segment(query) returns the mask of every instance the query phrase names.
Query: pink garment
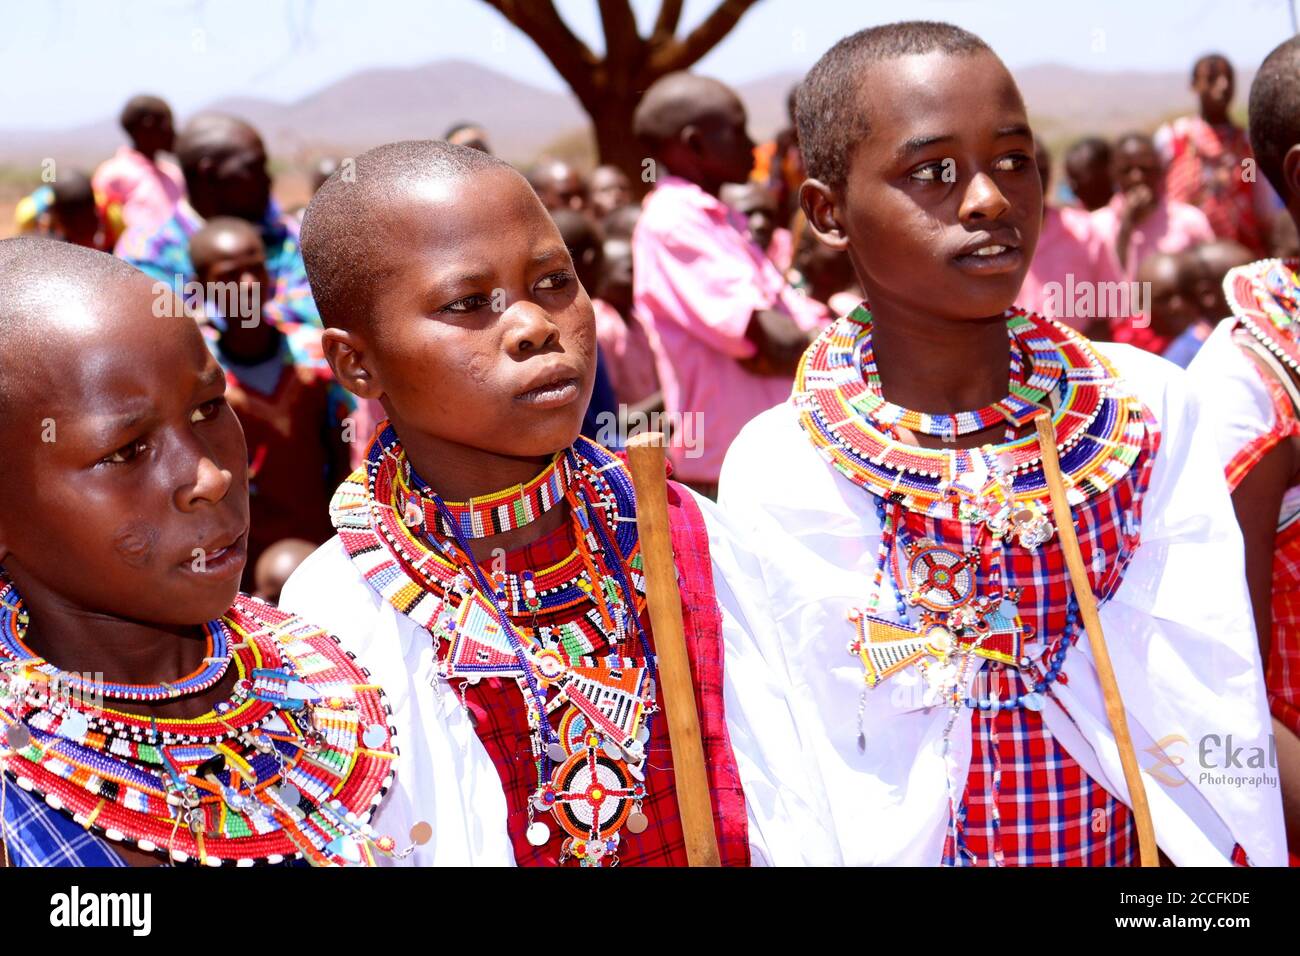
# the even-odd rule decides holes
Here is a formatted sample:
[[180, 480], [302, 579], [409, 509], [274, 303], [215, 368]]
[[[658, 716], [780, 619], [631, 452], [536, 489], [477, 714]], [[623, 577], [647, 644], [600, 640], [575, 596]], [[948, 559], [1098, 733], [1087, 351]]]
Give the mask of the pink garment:
[[826, 307], [797, 293], [763, 252], [748, 239], [743, 220], [726, 205], [687, 180], [668, 175], [647, 197], [633, 236], [634, 300], [636, 313], [644, 319], [653, 346], [668, 416], [689, 415], [677, 429], [670, 453], [676, 480], [697, 483], [716, 483], [726, 451], [743, 426], [757, 414], [786, 400], [792, 388], [792, 378], [756, 376], [738, 363], [755, 355], [755, 346], [744, 336], [756, 309], [778, 309], [789, 314], [799, 327], [811, 332], [827, 318]]
[[1102, 283], [1116, 283], [1121, 279], [1113, 258], [1108, 253], [1104, 238], [1095, 227], [1092, 216], [1084, 209], [1070, 207], [1048, 207], [1033, 260], [1016, 301], [1023, 308], [1077, 329], [1084, 329], [1104, 308], [1088, 308], [1079, 294], [1086, 282], [1092, 284], [1091, 302], [1104, 302], [1106, 297], [1097, 295]]
[[1124, 204], [1123, 193], [1117, 193], [1107, 205], [1091, 213], [1094, 227], [1102, 239], [1115, 267], [1126, 280], [1133, 280], [1142, 261], [1152, 252], [1178, 253], [1200, 243], [1214, 241], [1215, 235], [1204, 213], [1190, 205], [1163, 197], [1158, 200], [1155, 210], [1131, 232], [1127, 262], [1122, 264], [1118, 258], [1117, 247], [1121, 215]]
[[592, 303], [595, 313], [597, 341], [618, 403], [632, 405], [643, 401], [660, 390], [653, 349], [644, 325], [634, 315], [626, 322], [613, 306], [601, 299], [593, 298]]
[[183, 177], [180, 168], [169, 160], [159, 159], [156, 163], [130, 146], [121, 146], [114, 156], [100, 164], [92, 177], [92, 186], [103, 214], [115, 206], [119, 207], [124, 227], [154, 230], [170, 217], [177, 203], [186, 193]]
[[769, 259], [783, 275], [791, 268], [793, 260], [794, 250], [793, 236], [789, 229], [779, 227], [774, 230], [772, 239], [766, 251]]

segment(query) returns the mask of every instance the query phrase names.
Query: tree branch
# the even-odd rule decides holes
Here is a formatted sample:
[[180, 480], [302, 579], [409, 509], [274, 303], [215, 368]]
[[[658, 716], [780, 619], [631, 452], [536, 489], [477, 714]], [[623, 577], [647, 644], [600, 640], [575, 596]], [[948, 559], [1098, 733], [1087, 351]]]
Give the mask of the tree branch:
[[635, 56], [641, 41], [637, 31], [636, 20], [628, 0], [599, 0], [599, 6], [606, 42], [606, 52], [605, 61], [608, 66], [629, 63]]
[[665, 41], [670, 39], [675, 35], [681, 16], [683, 5], [683, 0], [663, 0], [651, 36], [652, 41]]
[[688, 69], [706, 54], [730, 32], [740, 19], [758, 0], [725, 0], [698, 26], [681, 41], [673, 40], [662, 41], [658, 48], [652, 50], [649, 62], [650, 70], [653, 78], [675, 71]]
[[551, 0], [483, 0], [528, 36], [548, 59], [584, 105], [596, 94], [594, 83], [595, 67], [600, 66], [600, 60], [565, 24]]

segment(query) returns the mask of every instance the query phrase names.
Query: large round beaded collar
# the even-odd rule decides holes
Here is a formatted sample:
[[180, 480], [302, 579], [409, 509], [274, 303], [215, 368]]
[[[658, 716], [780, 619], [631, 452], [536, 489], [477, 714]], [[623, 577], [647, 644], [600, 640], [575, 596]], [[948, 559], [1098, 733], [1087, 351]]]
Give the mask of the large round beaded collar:
[[1300, 259], [1275, 259], [1257, 261], [1229, 270], [1224, 279], [1223, 286], [1228, 306], [1241, 325], [1293, 371], [1300, 371], [1300, 277], [1296, 274], [1300, 266]]
[[[85, 699], [85, 679], [58, 671], [23, 645], [26, 617], [14, 586], [6, 581], [0, 592], [0, 627], [6, 635], [0, 660], [0, 765], [12, 782], [111, 842], [127, 843], [176, 863], [245, 866], [303, 861], [312, 865], [374, 865], [375, 854], [397, 854], [393, 839], [375, 833], [368, 820], [392, 784], [395, 748], [386, 696], [331, 635], [293, 615], [241, 593], [224, 617], [208, 626], [228, 635], [229, 643], [220, 645], [240, 674], [230, 698], [202, 717], [190, 719], [144, 717]], [[161, 699], [133, 692], [105, 694], [104, 699]]]
[[[849, 480], [877, 496], [937, 519], [986, 520], [1021, 504], [1030, 507], [1039, 518], [1047, 512], [1048, 495], [1038, 443], [1034, 434], [1009, 442], [968, 449], [930, 449], [904, 443], [892, 434], [891, 422], [877, 420], [863, 369], [863, 353], [870, 353], [871, 316], [865, 303], [827, 328], [804, 354], [797, 372], [792, 398], [803, 430], [826, 461]], [[1007, 313], [1008, 331], [1031, 363], [1049, 357], [1054, 377], [1044, 394], [1051, 411], [1068, 498], [1076, 505], [1109, 489], [1132, 469], [1147, 433], [1142, 403], [1119, 388], [1115, 371], [1085, 338], [1062, 326], [1016, 308]]]

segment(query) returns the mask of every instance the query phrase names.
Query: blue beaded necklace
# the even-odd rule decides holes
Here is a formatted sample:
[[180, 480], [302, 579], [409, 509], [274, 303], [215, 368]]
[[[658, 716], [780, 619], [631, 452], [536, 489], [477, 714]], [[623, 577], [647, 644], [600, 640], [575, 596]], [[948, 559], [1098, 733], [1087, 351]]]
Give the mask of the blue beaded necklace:
[[0, 596], [0, 657], [39, 672], [58, 684], [70, 695], [84, 695], [82, 699], [103, 698], [122, 701], [163, 701], [201, 692], [214, 686], [226, 673], [231, 661], [229, 636], [224, 623], [219, 619], [211, 621], [203, 626], [207, 642], [204, 664], [199, 670], [177, 681], [146, 685], [88, 680], [76, 672], [63, 671], [29, 649], [24, 643], [29, 621], [21, 598], [13, 582], [5, 581]]

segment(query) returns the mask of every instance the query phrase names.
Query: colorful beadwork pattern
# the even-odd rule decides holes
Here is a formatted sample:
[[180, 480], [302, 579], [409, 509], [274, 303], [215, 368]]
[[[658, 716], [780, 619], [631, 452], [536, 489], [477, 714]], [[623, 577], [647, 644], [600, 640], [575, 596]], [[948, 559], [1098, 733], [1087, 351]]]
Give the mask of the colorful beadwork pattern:
[[1296, 321], [1300, 312], [1300, 259], [1266, 259], [1232, 269], [1225, 276], [1223, 285], [1228, 305], [1242, 325], [1292, 370], [1300, 371], [1300, 324]]
[[556, 565], [527, 572], [487, 574], [472, 558], [462, 522], [449, 520], [446, 505], [412, 468], [392, 427], [384, 422], [368, 449], [367, 464], [337, 490], [330, 512], [340, 538], [354, 564], [386, 601], [432, 635], [440, 679], [473, 682], [488, 676], [512, 679], [527, 701], [538, 784], [529, 805], [528, 840], [540, 846], [550, 839], [550, 828], [532, 814], [548, 812], [565, 835], [560, 856], [591, 867], [616, 858], [621, 829], [628, 820], [643, 821], [645, 745], [655, 710], [655, 659], [640, 620], [644, 607], [644, 585], [631, 481], [621, 460], [582, 437], [547, 469], [562, 478], [577, 548]]
[[[22, 790], [33, 792], [86, 828], [179, 863], [251, 865], [301, 859], [313, 865], [373, 865], [375, 853], [394, 854], [395, 841], [375, 833], [367, 821], [392, 784], [395, 754], [388, 705], [381, 690], [328, 633], [254, 598], [241, 595], [220, 622], [234, 639], [228, 652], [239, 676], [230, 698], [196, 719], [154, 718], [108, 708], [93, 709], [75, 696], [57, 692], [61, 676], [35, 655], [0, 661], [0, 765]], [[12, 639], [21, 603], [11, 583], [5, 585], [0, 602]]]

